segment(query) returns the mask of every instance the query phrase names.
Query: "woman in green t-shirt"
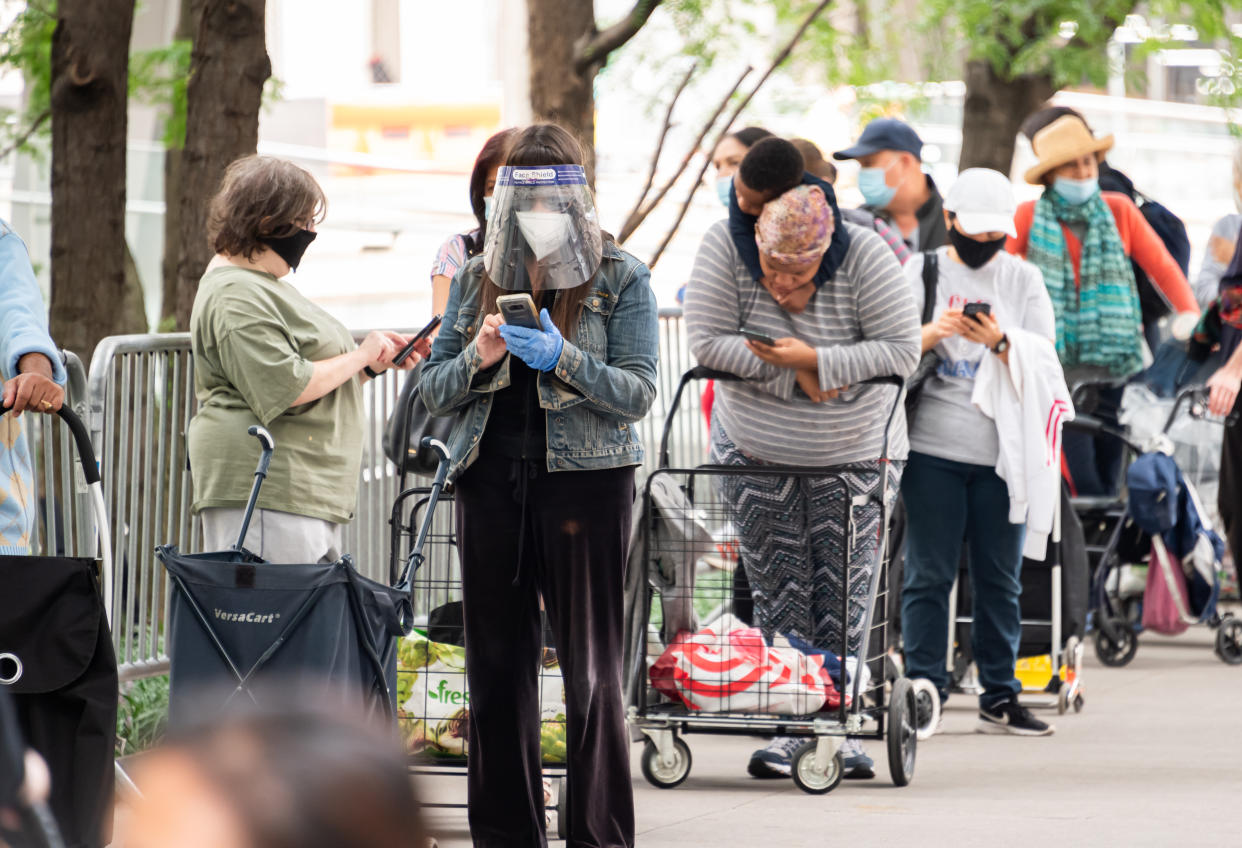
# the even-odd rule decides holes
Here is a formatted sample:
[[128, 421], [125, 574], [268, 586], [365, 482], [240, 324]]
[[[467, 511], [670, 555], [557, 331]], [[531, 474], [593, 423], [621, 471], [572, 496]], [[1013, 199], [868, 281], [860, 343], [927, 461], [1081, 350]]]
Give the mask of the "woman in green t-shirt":
[[[392, 331], [373, 331], [357, 346], [347, 328], [282, 279], [298, 266], [327, 207], [323, 191], [309, 173], [285, 161], [252, 155], [230, 164], [209, 212], [208, 235], [216, 253], [200, 281], [190, 321], [199, 410], [189, 426], [188, 444], [194, 488], [194, 510], [202, 516], [205, 550], [226, 549], [235, 539], [252, 482], [256, 457], [246, 436], [247, 427], [258, 423], [269, 430], [278, 445], [244, 544], [248, 549], [274, 563], [331, 561], [339, 557], [342, 525], [353, 518], [364, 435], [361, 382], [388, 368], [408, 337]], [[426, 343], [400, 367], [410, 369], [429, 351]]]

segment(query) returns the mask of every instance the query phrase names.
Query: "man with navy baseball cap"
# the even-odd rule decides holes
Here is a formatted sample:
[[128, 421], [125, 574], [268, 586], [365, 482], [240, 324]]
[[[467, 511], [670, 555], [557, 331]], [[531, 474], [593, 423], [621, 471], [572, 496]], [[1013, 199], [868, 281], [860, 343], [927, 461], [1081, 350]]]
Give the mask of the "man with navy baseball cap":
[[856, 159], [861, 167], [858, 183], [864, 198], [866, 208], [899, 230], [911, 250], [920, 251], [935, 249], [947, 243], [942, 199], [932, 178], [921, 170], [922, 141], [910, 126], [898, 119], [880, 118], [869, 122], [855, 145], [834, 154], [836, 160]]

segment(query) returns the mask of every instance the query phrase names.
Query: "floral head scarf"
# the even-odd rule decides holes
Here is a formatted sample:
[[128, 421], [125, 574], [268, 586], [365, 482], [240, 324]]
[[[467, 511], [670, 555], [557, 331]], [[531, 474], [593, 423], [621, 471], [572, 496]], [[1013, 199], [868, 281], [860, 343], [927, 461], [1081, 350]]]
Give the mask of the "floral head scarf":
[[816, 186], [799, 185], [766, 204], [755, 226], [755, 239], [761, 254], [778, 263], [796, 265], [818, 263], [831, 242], [835, 226], [835, 218], [823, 190]]

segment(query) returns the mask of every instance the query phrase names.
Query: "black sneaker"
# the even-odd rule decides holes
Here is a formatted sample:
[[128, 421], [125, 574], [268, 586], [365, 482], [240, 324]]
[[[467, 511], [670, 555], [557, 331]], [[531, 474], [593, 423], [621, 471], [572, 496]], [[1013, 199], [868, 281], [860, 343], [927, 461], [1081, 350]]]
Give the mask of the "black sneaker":
[[1030, 710], [1021, 705], [1015, 697], [998, 703], [989, 708], [980, 707], [977, 732], [988, 734], [1007, 734], [1023, 736], [1044, 736], [1051, 735], [1056, 731], [1053, 726], [1034, 717]]

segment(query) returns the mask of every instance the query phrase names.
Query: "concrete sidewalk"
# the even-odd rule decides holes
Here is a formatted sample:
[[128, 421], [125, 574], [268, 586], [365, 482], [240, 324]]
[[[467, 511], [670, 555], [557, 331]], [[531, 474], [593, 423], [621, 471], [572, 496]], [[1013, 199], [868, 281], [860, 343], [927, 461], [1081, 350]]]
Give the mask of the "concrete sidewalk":
[[[1135, 661], [1123, 669], [1102, 668], [1088, 645], [1084, 712], [1058, 717], [1054, 709], [1040, 714], [1057, 725], [1056, 736], [1036, 739], [976, 735], [974, 700], [962, 697], [949, 701], [944, 733], [920, 745], [914, 781], [902, 790], [890, 784], [883, 744], [866, 743], [877, 764], [876, 780], [846, 781], [826, 797], [803, 794], [789, 781], [757, 781], [744, 773], [748, 758], [760, 739], [688, 736], [694, 760], [689, 778], [674, 790], [655, 789], [640, 776], [637, 744], [632, 759], [639, 845], [643, 848], [690, 848], [700, 846], [822, 846], [848, 843], [860, 846], [1146, 846], [1235, 844], [1242, 834], [1242, 666], [1226, 666], [1212, 652], [1213, 631], [1197, 627], [1175, 640], [1143, 635]], [[430, 825], [443, 848], [470, 846], [465, 810], [429, 810]], [[423, 779], [423, 797], [430, 801], [464, 800], [464, 778]]]

